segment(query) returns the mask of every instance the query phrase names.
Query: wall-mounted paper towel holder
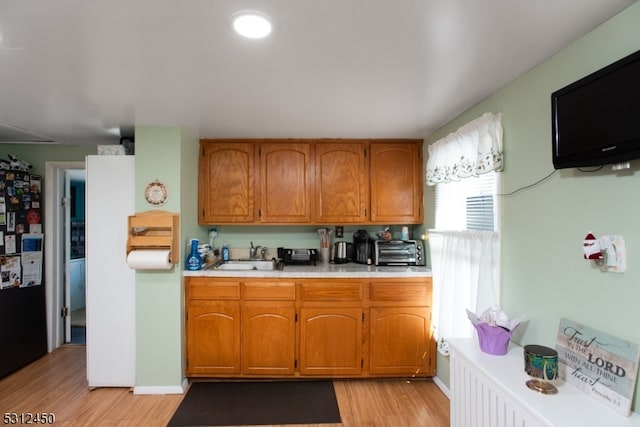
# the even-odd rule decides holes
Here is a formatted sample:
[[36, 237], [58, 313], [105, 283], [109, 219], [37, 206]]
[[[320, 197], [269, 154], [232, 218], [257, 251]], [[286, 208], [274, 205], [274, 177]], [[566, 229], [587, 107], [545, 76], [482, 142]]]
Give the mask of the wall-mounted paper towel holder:
[[160, 210], [150, 210], [152, 211], [141, 212], [128, 217], [128, 236], [126, 252], [128, 257], [131, 251], [144, 250], [169, 250], [169, 259], [171, 264], [177, 264], [180, 258], [179, 231], [178, 225], [179, 221], [179, 214]]

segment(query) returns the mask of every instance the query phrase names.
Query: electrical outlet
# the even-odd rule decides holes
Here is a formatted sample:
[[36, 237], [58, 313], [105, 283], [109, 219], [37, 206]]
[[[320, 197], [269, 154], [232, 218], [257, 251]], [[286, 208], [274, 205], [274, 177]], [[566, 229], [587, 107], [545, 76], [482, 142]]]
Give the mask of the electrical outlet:
[[441, 338], [438, 343], [437, 348], [438, 352], [443, 356], [449, 356], [450, 352], [449, 346], [447, 342], [442, 338]]
[[215, 239], [218, 235], [217, 229], [215, 228], [213, 228], [209, 230], [209, 243], [211, 247], [212, 250], [215, 250]]

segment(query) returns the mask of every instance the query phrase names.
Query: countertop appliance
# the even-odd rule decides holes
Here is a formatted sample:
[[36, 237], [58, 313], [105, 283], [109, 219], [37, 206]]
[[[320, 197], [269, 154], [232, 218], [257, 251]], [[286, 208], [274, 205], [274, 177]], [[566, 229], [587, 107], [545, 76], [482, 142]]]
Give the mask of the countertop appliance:
[[344, 241], [335, 242], [334, 256], [332, 261], [337, 264], [341, 264], [350, 262], [352, 257], [352, 247], [353, 247], [352, 243]]
[[317, 249], [296, 249], [278, 248], [278, 258], [282, 260], [283, 264], [288, 265], [314, 265], [315, 267], [318, 258], [318, 254]]
[[353, 236], [353, 261], [360, 264], [369, 264], [372, 262], [374, 249], [373, 239], [371, 238], [366, 230], [357, 230]]
[[424, 266], [426, 263], [424, 249], [424, 242], [421, 240], [391, 240], [389, 241], [376, 241], [374, 253], [375, 259], [375, 265], [380, 266]]

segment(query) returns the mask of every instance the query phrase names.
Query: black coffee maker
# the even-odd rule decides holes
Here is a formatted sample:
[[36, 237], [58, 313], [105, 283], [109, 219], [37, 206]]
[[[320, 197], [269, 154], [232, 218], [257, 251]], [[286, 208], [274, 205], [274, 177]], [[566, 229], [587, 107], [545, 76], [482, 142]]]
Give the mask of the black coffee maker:
[[353, 236], [353, 262], [361, 264], [371, 264], [373, 259], [374, 243], [373, 238], [372, 240], [366, 230], [357, 230]]

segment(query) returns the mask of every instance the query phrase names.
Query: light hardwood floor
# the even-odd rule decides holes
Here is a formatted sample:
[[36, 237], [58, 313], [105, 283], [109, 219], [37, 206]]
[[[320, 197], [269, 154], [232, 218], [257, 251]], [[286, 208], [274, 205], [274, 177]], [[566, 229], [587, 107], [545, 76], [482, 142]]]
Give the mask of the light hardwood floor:
[[[0, 381], [0, 417], [7, 413], [55, 413], [55, 426], [166, 426], [184, 395], [135, 395], [127, 388], [99, 388], [92, 391], [88, 389], [86, 378], [85, 347], [68, 345], [62, 347]], [[316, 427], [354, 426], [432, 427], [449, 426], [449, 401], [431, 380], [404, 380], [396, 379], [374, 380], [335, 380], [334, 385], [342, 420], [342, 424], [321, 424]]]

